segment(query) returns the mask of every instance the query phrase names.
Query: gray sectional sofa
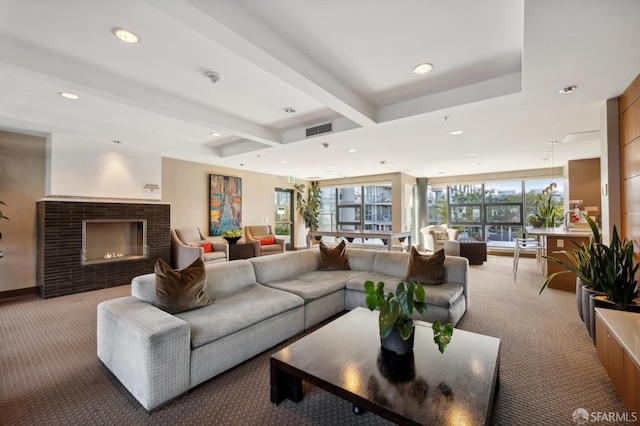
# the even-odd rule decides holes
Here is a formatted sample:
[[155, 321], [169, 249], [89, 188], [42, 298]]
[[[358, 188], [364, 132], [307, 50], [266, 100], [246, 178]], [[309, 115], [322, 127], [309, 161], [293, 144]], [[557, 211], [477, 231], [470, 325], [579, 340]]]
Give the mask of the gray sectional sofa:
[[[351, 270], [319, 271], [320, 255], [318, 250], [293, 251], [278, 255], [206, 265], [207, 277], [206, 293], [214, 300], [213, 304], [177, 314], [170, 314], [155, 307], [155, 274], [148, 274], [134, 278], [131, 289], [132, 295], [99, 303], [97, 315], [97, 356], [142, 405], [146, 410], [152, 410], [186, 392], [191, 388], [260, 353], [342, 311], [360, 306], [366, 307], [364, 285], [365, 280], [382, 281], [392, 290], [405, 275], [409, 257], [408, 253], [351, 249], [347, 251]], [[469, 306], [468, 277], [468, 260], [458, 257], [447, 257], [445, 261], [445, 284], [426, 286], [427, 321], [439, 320], [456, 324]]]

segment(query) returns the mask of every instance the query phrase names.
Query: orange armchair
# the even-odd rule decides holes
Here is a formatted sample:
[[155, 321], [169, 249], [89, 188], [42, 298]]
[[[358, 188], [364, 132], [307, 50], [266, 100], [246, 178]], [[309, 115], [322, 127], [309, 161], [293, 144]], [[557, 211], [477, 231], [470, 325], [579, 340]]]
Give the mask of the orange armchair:
[[256, 226], [245, 226], [245, 240], [254, 244], [255, 257], [260, 256], [282, 253], [285, 253], [286, 240], [277, 238], [273, 232], [271, 225], [260, 225]]
[[179, 269], [188, 266], [199, 257], [206, 263], [226, 262], [229, 258], [229, 252], [228, 245], [223, 243], [211, 243], [211, 251], [205, 253], [202, 244], [211, 242], [203, 236], [199, 228], [184, 228], [180, 229], [171, 229], [172, 263], [174, 268]]

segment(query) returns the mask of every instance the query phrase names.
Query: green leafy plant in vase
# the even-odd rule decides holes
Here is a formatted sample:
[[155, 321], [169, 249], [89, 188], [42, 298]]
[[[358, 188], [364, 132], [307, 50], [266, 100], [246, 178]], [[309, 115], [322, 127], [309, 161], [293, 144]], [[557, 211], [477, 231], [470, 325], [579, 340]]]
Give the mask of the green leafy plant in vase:
[[548, 227], [554, 227], [560, 225], [563, 221], [563, 213], [561, 208], [552, 204], [552, 193], [546, 194], [539, 194], [534, 204], [537, 206], [536, 212], [528, 216], [527, 219], [530, 224], [535, 227], [545, 226]]
[[[367, 296], [366, 301], [367, 307], [371, 310], [379, 309], [379, 331], [382, 346], [401, 355], [411, 351], [413, 347], [414, 329], [414, 323], [412, 317], [414, 309], [425, 317], [427, 312], [427, 305], [424, 301], [425, 291], [422, 285], [416, 282], [398, 283], [395, 292], [384, 293], [384, 283], [380, 282], [376, 285], [371, 281], [366, 281], [364, 285]], [[434, 337], [434, 341], [438, 346], [442, 354], [450, 341], [453, 333], [453, 326], [449, 323], [442, 325], [437, 319], [432, 326]]]
[[221, 235], [221, 236], [231, 244], [234, 244], [241, 238], [242, 234], [242, 230], [240, 229], [225, 229]]

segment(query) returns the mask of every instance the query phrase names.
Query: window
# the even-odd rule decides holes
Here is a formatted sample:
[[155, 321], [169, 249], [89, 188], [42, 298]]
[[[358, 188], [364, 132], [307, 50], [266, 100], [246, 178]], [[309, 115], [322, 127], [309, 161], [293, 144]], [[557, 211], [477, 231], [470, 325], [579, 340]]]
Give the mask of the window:
[[392, 227], [392, 188], [390, 183], [364, 186], [350, 186], [331, 188], [326, 187], [321, 189], [321, 197], [320, 230], [340, 229], [345, 230], [361, 230], [359, 229], [382, 231], [390, 231]]
[[515, 239], [522, 234], [522, 227], [527, 223], [527, 216], [533, 213], [536, 208], [535, 202], [544, 189], [550, 186], [550, 182], [556, 182], [557, 186], [551, 195], [553, 205], [563, 206], [563, 191], [561, 179], [556, 180], [550, 178], [538, 180], [480, 183], [460, 185], [451, 185], [445, 188], [429, 188], [428, 201], [428, 218], [429, 224], [446, 224], [450, 227], [461, 230], [460, 238], [470, 238], [485, 241], [492, 247], [513, 247]]

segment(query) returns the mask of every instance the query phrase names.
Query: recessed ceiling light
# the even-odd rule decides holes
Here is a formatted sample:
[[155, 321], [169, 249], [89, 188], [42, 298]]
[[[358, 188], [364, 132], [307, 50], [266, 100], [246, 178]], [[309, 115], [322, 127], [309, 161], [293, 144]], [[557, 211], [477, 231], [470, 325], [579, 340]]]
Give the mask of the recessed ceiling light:
[[577, 87], [578, 86], [573, 85], [564, 88], [560, 90], [559, 91], [560, 94], [568, 94], [574, 91]]
[[348, 152], [353, 153], [351, 152], [356, 152], [356, 149], [355, 148], [352, 148], [348, 149]]
[[282, 160], [281, 162], [282, 164], [286, 164], [289, 162], [286, 160]]
[[443, 171], [439, 171], [438, 174], [441, 175], [445, 173]]
[[79, 96], [75, 94], [68, 92], [59, 92], [59, 95], [65, 98], [73, 100], [78, 100], [79, 98]]
[[220, 137], [221, 135], [221, 133], [219, 132], [211, 132], [210, 135], [214, 137]]
[[130, 31], [125, 29], [119, 28], [114, 28], [113, 30], [113, 34], [119, 39], [124, 42], [130, 44], [135, 44], [139, 43], [139, 39], [137, 35]]
[[547, 144], [552, 145], [554, 145], [558, 143], [557, 141], [551, 141]]
[[118, 144], [122, 144], [122, 141], [118, 140], [113, 140], [113, 143]]
[[457, 130], [450, 132], [450, 135], [459, 135], [465, 133], [461, 130]]
[[468, 155], [468, 156], [473, 157], [480, 155], [477, 153], [471, 153], [469, 154]]
[[432, 70], [434, 66], [430, 63], [423, 63], [416, 65], [413, 70], [413, 73], [418, 75], [425, 74]]
[[292, 107], [287, 107], [283, 108], [283, 111], [288, 114], [292, 114], [296, 113], [296, 109]]

